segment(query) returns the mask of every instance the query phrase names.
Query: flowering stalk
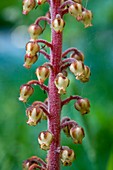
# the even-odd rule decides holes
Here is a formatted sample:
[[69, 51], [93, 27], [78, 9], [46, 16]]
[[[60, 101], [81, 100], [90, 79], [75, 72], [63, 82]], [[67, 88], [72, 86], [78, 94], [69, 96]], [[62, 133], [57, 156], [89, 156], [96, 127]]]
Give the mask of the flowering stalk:
[[[73, 95], [61, 101], [61, 95], [66, 93], [66, 90], [69, 85], [70, 81], [68, 77], [66, 69], [69, 67], [71, 72], [75, 75], [76, 79], [82, 81], [80, 82], [85, 82], [89, 81], [90, 74], [90, 70], [88, 66], [84, 65], [84, 56], [82, 52], [75, 48], [70, 48], [63, 52], [62, 51], [62, 34], [65, 24], [63, 17], [66, 13], [70, 13], [78, 21], [84, 24], [85, 28], [91, 26], [92, 15], [91, 11], [84, 8], [81, 0], [46, 0], [23, 0], [23, 14], [27, 15], [31, 10], [35, 8], [36, 4], [40, 5], [44, 3], [48, 2], [50, 6], [49, 12], [44, 16], [40, 17], [29, 27], [28, 31], [30, 35], [30, 40], [26, 46], [26, 51], [24, 67], [30, 69], [34, 63], [36, 63], [38, 59], [38, 53], [43, 55], [49, 62], [44, 63], [44, 64], [36, 69], [36, 75], [38, 80], [32, 80], [25, 84], [20, 87], [20, 95], [19, 100], [23, 102], [27, 102], [28, 98], [34, 93], [33, 85], [39, 85], [43, 90], [47, 92], [48, 98], [44, 102], [36, 101], [27, 108], [26, 113], [28, 119], [27, 124], [31, 126], [36, 126], [40, 120], [47, 119], [48, 123], [48, 127], [47, 131], [40, 132], [38, 139], [41, 149], [48, 150], [47, 159], [47, 164], [39, 158], [34, 156], [23, 162], [23, 168], [30, 170], [36, 169], [47, 170], [60, 170], [60, 160], [65, 167], [71, 165], [75, 158], [75, 154], [73, 150], [66, 146], [60, 146], [60, 133], [62, 129], [68, 138], [70, 136], [75, 144], [81, 144], [84, 137], [85, 136], [84, 129], [78, 125], [78, 123], [68, 117], [64, 117], [61, 122], [61, 110], [63, 106], [67, 104], [72, 100], [76, 100], [74, 105], [76, 110], [78, 110], [83, 115], [89, 112], [90, 106], [89, 100], [77, 95]], [[43, 29], [40, 23], [42, 21], [46, 22], [50, 25], [51, 31], [51, 42], [38, 38], [43, 31], [45, 30], [46, 26]], [[50, 49], [50, 54], [49, 54], [39, 47], [41, 42]], [[44, 84], [45, 80], [49, 77], [48, 87]], [[68, 58], [67, 57], [70, 52], [70, 57]], [[67, 59], [63, 59], [66, 57]]]

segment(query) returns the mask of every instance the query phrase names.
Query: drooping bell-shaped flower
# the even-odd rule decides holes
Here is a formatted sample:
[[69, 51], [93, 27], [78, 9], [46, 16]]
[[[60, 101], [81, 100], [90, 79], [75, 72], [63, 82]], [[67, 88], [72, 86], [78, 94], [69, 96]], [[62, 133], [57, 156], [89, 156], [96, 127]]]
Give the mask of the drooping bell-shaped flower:
[[85, 27], [86, 28], [90, 26], [92, 26], [92, 22], [91, 24], [92, 18], [92, 12], [89, 10], [84, 10], [82, 13], [82, 21]]
[[75, 102], [75, 105], [74, 105], [76, 109], [80, 112], [81, 112], [82, 115], [87, 114], [90, 110], [90, 103], [88, 99], [86, 98], [83, 99], [83, 98], [79, 99]]
[[47, 131], [43, 131], [39, 134], [38, 141], [40, 145], [41, 149], [46, 150], [48, 150], [50, 147], [51, 143], [53, 139], [53, 134], [52, 136], [51, 132]]
[[41, 84], [45, 82], [44, 81], [48, 78], [50, 73], [50, 69], [48, 67], [44, 66], [41, 66], [37, 68], [36, 71], [36, 75], [38, 79]]
[[36, 3], [35, 0], [23, 0], [23, 14], [26, 15], [34, 8], [35, 8]]
[[69, 79], [61, 73], [60, 73], [56, 76], [55, 80], [55, 84], [58, 90], [58, 93], [61, 94], [65, 94], [66, 92], [66, 88], [68, 87], [69, 83]]
[[60, 157], [61, 161], [64, 166], [70, 166], [74, 160], [75, 159], [75, 155], [73, 150], [66, 146], [62, 146], [60, 153]]
[[32, 107], [34, 106], [29, 106], [31, 107], [27, 108], [26, 113], [28, 117], [28, 119], [27, 124], [31, 126], [36, 126], [36, 125], [41, 119], [43, 113], [42, 109], [37, 106]]
[[84, 139], [85, 134], [84, 133], [84, 129], [82, 127], [78, 126], [75, 126], [71, 128], [70, 131], [70, 135], [72, 138], [75, 144], [81, 144], [82, 142], [83, 137]]
[[36, 24], [33, 24], [29, 26], [28, 31], [30, 35], [31, 41], [34, 40], [36, 40], [40, 34], [41, 34], [43, 30], [41, 26]]
[[26, 44], [26, 54], [30, 56], [32, 56], [36, 55], [36, 53], [40, 51], [40, 46], [36, 43], [38, 42], [31, 42], [33, 41], [29, 42]]
[[82, 74], [81, 75], [76, 77], [77, 80], [79, 80], [84, 83], [89, 81], [90, 75], [91, 75], [90, 68], [89, 67], [84, 65], [84, 70]]
[[65, 25], [65, 22], [64, 21], [58, 13], [56, 16], [56, 17], [52, 23], [52, 26], [54, 30], [58, 33], [62, 32]]
[[82, 16], [82, 5], [78, 3], [76, 3], [72, 5], [69, 7], [69, 13], [76, 18], [77, 16], [77, 18]]
[[34, 90], [33, 89], [30, 85], [26, 84], [25, 84], [21, 86], [20, 89], [20, 95], [19, 100], [23, 102], [26, 102], [27, 100], [32, 94]]
[[73, 62], [70, 66], [70, 71], [76, 76], [78, 76], [82, 74], [84, 70], [84, 66], [83, 62], [75, 60], [77, 61], [75, 62]]
[[31, 54], [30, 57], [27, 53], [25, 56], [25, 61], [23, 65], [24, 67], [28, 69], [31, 68], [32, 65], [37, 61], [38, 57], [37, 55], [32, 56]]

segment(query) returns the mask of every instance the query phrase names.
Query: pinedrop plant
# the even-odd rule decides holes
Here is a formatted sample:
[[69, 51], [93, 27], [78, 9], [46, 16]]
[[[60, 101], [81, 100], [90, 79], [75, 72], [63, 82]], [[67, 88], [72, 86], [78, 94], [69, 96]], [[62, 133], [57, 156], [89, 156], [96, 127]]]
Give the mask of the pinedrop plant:
[[[23, 14], [26, 15], [33, 9], [37, 6], [48, 3], [50, 6], [49, 11], [45, 15], [38, 18], [28, 29], [30, 36], [30, 41], [26, 45], [26, 50], [24, 68], [30, 69], [34, 63], [36, 63], [38, 60], [39, 53], [44, 55], [44, 56], [48, 61], [43, 64], [36, 69], [36, 73], [37, 79], [28, 82], [20, 87], [20, 95], [19, 100], [26, 103], [28, 99], [34, 92], [33, 85], [40, 85], [41, 89], [47, 92], [48, 98], [44, 102], [38, 101], [33, 102], [26, 110], [26, 114], [28, 118], [27, 124], [31, 126], [36, 126], [42, 119], [46, 119], [48, 123], [48, 129], [39, 133], [38, 140], [41, 149], [48, 151], [46, 161], [44, 161], [40, 158], [36, 156], [33, 156], [25, 161], [24, 160], [23, 167], [24, 169], [33, 170], [33, 169], [48, 170], [60, 170], [60, 161], [65, 166], [71, 165], [75, 158], [75, 154], [73, 150], [67, 146], [60, 146], [60, 133], [62, 129], [66, 136], [71, 138], [75, 144], [81, 144], [85, 134], [84, 130], [76, 121], [72, 120], [68, 117], [61, 118], [61, 111], [63, 106], [68, 104], [71, 100], [75, 100], [74, 108], [83, 115], [88, 113], [90, 109], [90, 104], [88, 99], [77, 95], [72, 95], [62, 101], [60, 96], [66, 94], [66, 91], [71, 81], [68, 78], [67, 68], [69, 67], [70, 71], [74, 74], [76, 79], [84, 83], [89, 81], [90, 75], [90, 68], [84, 64], [84, 56], [82, 52], [77, 49], [73, 47], [66, 50], [67, 51], [62, 52], [62, 33], [65, 26], [64, 15], [68, 13], [74, 17], [77, 21], [83, 23], [85, 28], [92, 26], [91, 22], [92, 18], [92, 14], [90, 10], [88, 10], [82, 6], [82, 0], [23, 0]], [[41, 21], [45, 21], [50, 25], [51, 33], [51, 43], [43, 39], [39, 39], [40, 34], [42, 34], [45, 29], [40, 24]], [[50, 49], [50, 55], [41, 47], [40, 42]], [[47, 78], [49, 78], [48, 85], [47, 87], [44, 83]]]

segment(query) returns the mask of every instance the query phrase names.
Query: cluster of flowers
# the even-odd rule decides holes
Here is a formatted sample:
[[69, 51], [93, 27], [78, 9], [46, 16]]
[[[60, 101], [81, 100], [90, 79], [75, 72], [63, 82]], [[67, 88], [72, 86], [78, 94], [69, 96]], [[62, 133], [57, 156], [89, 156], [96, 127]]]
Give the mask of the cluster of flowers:
[[30, 67], [31, 69], [32, 64], [33, 64], [37, 61], [38, 57], [37, 53], [40, 51], [40, 47], [36, 41], [38, 38], [38, 37], [43, 31], [42, 27], [38, 24], [33, 24], [29, 26], [28, 31], [30, 35], [30, 40], [26, 45], [26, 51], [25, 60], [24, 67], [29, 69]]
[[82, 81], [80, 82], [85, 82], [89, 81], [89, 78], [91, 73], [90, 72], [90, 68], [88, 66], [84, 65], [83, 61], [84, 63], [83, 56], [82, 55], [78, 56], [77, 55], [73, 53], [71, 56], [72, 57], [77, 61], [72, 62], [72, 64], [70, 66], [70, 71], [75, 75], [76, 79]]
[[[84, 83], [89, 81], [90, 75], [91, 74], [90, 69], [88, 66], [84, 65], [84, 56], [80, 51], [77, 55], [75, 52], [71, 54], [69, 59], [65, 61], [67, 61], [66, 63], [69, 62], [71, 62], [70, 67], [69, 67], [71, 72], [75, 75], [76, 79], [82, 81], [80, 82], [84, 82]], [[58, 93], [60, 94], [64, 94], [66, 93], [66, 89], [68, 86], [70, 81], [69, 80], [66, 75], [62, 74], [64, 73], [59, 73], [56, 78], [55, 80], [55, 84], [58, 89]], [[64, 63], [64, 68], [65, 66], [65, 62]]]
[[[76, 122], [72, 120], [68, 117], [64, 117], [61, 122], [61, 128], [66, 135], [67, 137], [71, 137], [73, 140], [75, 144], [81, 144], [84, 137], [85, 136], [83, 128], [79, 126]], [[28, 118], [27, 124], [31, 126], [35, 126], [43, 119], [47, 119], [46, 113], [45, 111], [47, 108], [47, 99], [44, 103], [36, 101], [29, 107], [27, 108], [26, 113], [26, 114]], [[74, 159], [75, 159], [75, 155], [73, 150], [66, 146], [62, 146], [58, 151], [60, 154], [60, 158], [63, 165], [66, 166], [71, 165]], [[44, 150], [49, 150], [51, 143], [54, 139], [54, 137], [50, 131], [49, 130], [40, 132], [38, 137], [38, 141], [40, 145], [40, 148]], [[75, 108], [83, 115], [88, 113], [90, 108], [90, 104], [87, 98], [79, 98], [75, 103]], [[33, 89], [30, 85], [26, 84], [24, 85], [22, 85], [20, 89], [20, 96], [19, 100], [26, 102], [28, 98], [33, 93]]]
[[68, 9], [70, 14], [75, 17], [77, 21], [82, 21], [85, 27], [86, 28], [93, 25], [91, 24], [92, 16], [92, 12], [91, 11], [86, 9], [82, 7], [81, 2], [81, 0], [79, 3], [75, 3], [68, 8], [70, 9]]
[[[66, 53], [62, 54], [62, 59], [68, 52], [72, 52], [69, 58], [63, 60], [60, 64], [60, 71], [57, 75], [53, 83], [54, 83], [57, 89], [59, 94], [65, 94], [66, 90], [69, 85], [70, 81], [67, 76], [66, 68], [69, 67], [70, 71], [75, 75], [76, 79], [82, 81], [80, 82], [85, 82], [89, 81], [90, 75], [90, 68], [84, 64], [84, 56], [81, 52], [74, 48]], [[28, 69], [37, 61], [38, 57], [37, 53], [41, 52], [41, 49], [38, 43], [38, 39], [39, 35], [43, 32], [43, 28], [39, 24], [39, 22], [35, 22], [34, 24], [30, 25], [28, 31], [30, 35], [30, 41], [26, 45], [26, 50], [24, 67]], [[82, 0], [72, 0], [74, 1], [68, 0], [62, 0], [62, 3], [59, 9], [66, 12], [66, 11], [76, 18], [77, 21], [82, 21], [85, 27], [92, 26], [91, 22], [92, 18], [92, 14], [90, 10], [86, 10], [86, 9], [82, 7]], [[31, 84], [37, 84], [44, 88], [49, 88], [44, 85], [45, 80], [49, 77], [52, 67], [51, 63], [45, 63], [36, 69], [36, 75], [39, 80], [29, 82], [25, 84], [20, 87], [20, 95], [19, 100], [26, 103], [29, 97], [33, 94], [34, 90]], [[47, 98], [44, 102], [36, 101], [29, 107], [26, 110], [26, 114], [28, 118], [27, 124], [31, 126], [35, 126], [43, 119], [48, 119], [50, 115], [48, 111], [48, 103]], [[75, 144], [81, 144], [83, 139], [85, 135], [83, 128], [79, 126], [76, 122], [67, 117], [64, 117], [61, 122], [61, 128], [67, 137], [71, 137]], [[66, 146], [62, 146], [56, 151], [59, 152], [61, 162], [64, 166], [71, 165], [74, 159], [75, 159], [75, 155], [73, 150]], [[54, 139], [54, 135], [48, 130], [40, 132], [38, 137], [38, 141], [41, 149], [45, 150], [49, 150], [51, 144]], [[74, 105], [75, 109], [79, 111], [83, 115], [88, 113], [90, 109], [90, 104], [88, 98], [76, 97], [72, 97], [72, 99], [77, 99]], [[58, 33], [62, 32], [65, 25], [62, 15], [64, 14], [60, 13], [56, 15], [56, 18], [51, 22], [50, 20], [51, 28]], [[36, 3], [40, 5], [46, 2], [46, 0], [23, 0], [23, 14], [28, 14], [34, 7], [35, 9]], [[30, 168], [32, 160], [25, 163], [26, 170]], [[69, 102], [71, 99], [71, 96], [69, 100], [62, 101], [63, 105]], [[46, 170], [45, 163], [41, 161], [44, 167], [42, 170]], [[47, 53], [42, 53], [45, 54], [47, 57]], [[48, 60], [50, 56], [48, 54]], [[33, 157], [32, 159], [38, 159]], [[37, 165], [34, 169], [38, 167]]]
[[28, 42], [26, 45], [26, 51], [25, 60], [24, 67], [28, 68], [28, 70], [31, 66], [33, 64], [37, 61], [38, 57], [37, 53], [39, 52], [40, 48], [40, 46], [35, 42]]
[[[64, 9], [64, 8], [68, 10], [68, 14], [69, 13], [76, 18], [77, 21], [81, 21], [84, 25], [86, 29], [87, 27], [92, 26], [92, 22], [91, 24], [92, 18], [92, 13], [91, 11], [86, 9], [83, 7], [82, 6], [82, 0], [69, 0], [65, 1], [67, 0], [62, 0], [62, 3], [61, 8]], [[25, 15], [29, 13], [34, 7], [35, 9], [36, 3], [36, 1], [38, 5], [42, 5], [44, 3], [48, 1], [44, 0], [23, 0], [23, 14], [25, 14]], [[56, 14], [56, 19], [53, 21], [52, 26], [55, 30], [55, 31], [59, 32], [59, 31], [61, 32], [65, 25], [65, 22], [64, 21], [59, 14], [57, 16]]]
[[[92, 22], [91, 24], [92, 18], [92, 13], [91, 11], [86, 9], [82, 7], [81, 2], [80, 0], [79, 2], [75, 0], [75, 2], [71, 1], [65, 1], [61, 7], [62, 9], [63, 7], [67, 8], [68, 12], [71, 15], [75, 17], [77, 21], [81, 21], [84, 24], [85, 28], [90, 27], [88, 26], [92, 26]], [[52, 22], [52, 26], [55, 31], [58, 32], [62, 32], [63, 29], [65, 25], [65, 22], [64, 21], [59, 14], [57, 16], [56, 14], [56, 19]]]
[[46, 2], [46, 0], [23, 0], [23, 14], [26, 15], [33, 9], [37, 6], [35, 5], [40, 5]]
[[[40, 120], [42, 116], [44, 120], [44, 118], [46, 114], [45, 112], [44, 114], [44, 108], [45, 108], [46, 111], [47, 107], [47, 99], [46, 99], [42, 106], [42, 103], [37, 101], [37, 102], [35, 101], [28, 109], [27, 107], [26, 113], [29, 119], [27, 123], [30, 125], [36, 125]], [[89, 100], [86, 98], [80, 98], [75, 102], [75, 106], [74, 104], [76, 111], [77, 109], [80, 113], [81, 112], [82, 115], [89, 113], [90, 105]], [[34, 91], [32, 86], [28, 84], [25, 84], [21, 86], [20, 89], [20, 95], [19, 100], [23, 102], [27, 102], [27, 99], [32, 95]], [[44, 107], [43, 109], [43, 110], [39, 107], [43, 106], [41, 107]]]

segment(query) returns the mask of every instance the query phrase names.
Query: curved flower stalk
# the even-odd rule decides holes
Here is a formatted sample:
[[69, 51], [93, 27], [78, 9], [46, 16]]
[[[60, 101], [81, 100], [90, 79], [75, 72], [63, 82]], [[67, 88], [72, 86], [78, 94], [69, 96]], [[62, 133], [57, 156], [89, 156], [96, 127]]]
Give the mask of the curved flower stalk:
[[[48, 123], [48, 129], [39, 133], [38, 140], [41, 149], [48, 150], [47, 154], [46, 163], [38, 157], [34, 156], [24, 161], [23, 165], [23, 169], [30, 170], [36, 169], [45, 170], [60, 170], [60, 161], [65, 166], [70, 166], [76, 157], [73, 150], [67, 146], [60, 146], [60, 133], [62, 129], [68, 138], [69, 136], [75, 144], [81, 144], [85, 135], [83, 127], [79, 126], [78, 123], [68, 117], [64, 117], [61, 121], [61, 111], [63, 106], [67, 104], [72, 100], [75, 100], [74, 108], [78, 111], [83, 115], [89, 113], [90, 109], [90, 103], [88, 99], [77, 95], [72, 95], [62, 101], [60, 96], [65, 94], [68, 87], [71, 82], [68, 77], [67, 70], [65, 69], [69, 68], [72, 73], [75, 76], [76, 80], [75, 82], [79, 80], [82, 83], [88, 82], [90, 78], [90, 68], [84, 64], [84, 54], [76, 48], [72, 47], [67, 49], [66, 51], [62, 52], [62, 34], [65, 29], [65, 22], [63, 16], [68, 13], [77, 21], [83, 23], [85, 28], [92, 26], [92, 15], [91, 11], [84, 8], [82, 4], [82, 0], [31, 0], [23, 0], [23, 14], [27, 15], [30, 12], [38, 5], [49, 3], [50, 7], [49, 11], [45, 15], [40, 17], [36, 19], [36, 21], [29, 26], [28, 31], [30, 35], [30, 39], [26, 46], [26, 50], [24, 68], [31, 69], [32, 65], [38, 62], [38, 58], [40, 53], [49, 61], [40, 66], [36, 70], [36, 80], [31, 80], [25, 84], [20, 87], [20, 95], [19, 100], [25, 103], [34, 92], [33, 85], [38, 85], [43, 90], [47, 93], [48, 97], [44, 102], [38, 101], [34, 101], [26, 110], [26, 116], [28, 117], [27, 124], [31, 126], [37, 126], [40, 121], [45, 119]], [[51, 33], [51, 43], [43, 39], [39, 39], [40, 36], [46, 28], [46, 23], [44, 29], [40, 24], [41, 21], [43, 21], [50, 25]], [[51, 50], [49, 54], [41, 48], [40, 43], [42, 43]], [[44, 83], [47, 78], [48, 80], [48, 87]]]

